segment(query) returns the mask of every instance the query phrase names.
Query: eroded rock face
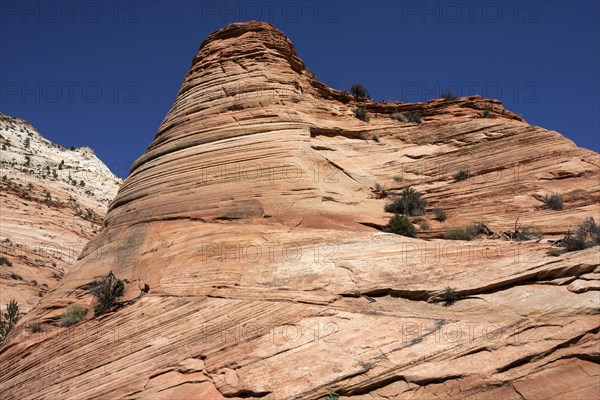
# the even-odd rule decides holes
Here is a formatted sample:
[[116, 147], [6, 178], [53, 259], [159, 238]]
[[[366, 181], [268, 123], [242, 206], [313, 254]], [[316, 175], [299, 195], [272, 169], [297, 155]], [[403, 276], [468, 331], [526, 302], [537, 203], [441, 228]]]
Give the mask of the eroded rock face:
[[26, 312], [33, 308], [44, 294], [53, 289], [62, 276], [76, 260], [83, 247], [102, 227], [102, 220], [121, 183], [88, 147], [65, 148], [46, 139], [29, 123], [20, 119], [0, 114], [0, 189], [0, 256], [8, 260], [0, 265], [0, 309], [4, 310], [7, 303], [13, 299], [17, 301], [21, 312]]
[[[55, 327], [42, 335], [14, 334], [0, 352], [0, 383], [6, 398], [87, 398], [218, 399], [225, 398], [314, 399], [335, 391], [342, 398], [595, 398], [599, 395], [598, 338], [599, 332], [598, 247], [547, 257], [548, 239], [559, 237], [589, 216], [600, 219], [600, 159], [597, 153], [577, 147], [561, 135], [530, 125], [495, 101], [476, 97], [411, 104], [360, 101], [319, 83], [298, 58], [290, 41], [270, 24], [251, 22], [226, 26], [205, 39], [174, 103], [145, 154], [137, 160], [105, 218], [105, 229], [87, 245], [77, 263], [21, 324], [38, 319], [51, 325], [70, 302], [92, 307], [94, 302], [87, 289], [94, 280], [112, 271], [127, 284], [121, 308], [97, 318], [91, 314], [72, 328]], [[415, 239], [380, 231], [391, 215], [382, 210], [388, 201], [373, 190], [377, 181], [393, 194], [411, 185], [428, 199], [428, 230], [420, 229]], [[520, 226], [533, 225], [547, 234], [539, 241], [513, 242], [499, 236], [469, 242], [442, 240], [444, 230], [482, 219], [494, 233], [512, 230], [518, 217]], [[557, 192], [566, 200], [563, 212], [542, 209], [544, 195]], [[395, 112], [419, 112], [423, 123], [402, 122], [389, 117]], [[445, 288], [453, 288], [459, 300], [445, 308], [440, 301]], [[364, 106], [372, 116], [369, 124], [354, 117], [354, 108]], [[444, 207], [449, 218], [444, 222], [434, 221], [433, 207]], [[472, 177], [456, 183], [452, 174], [467, 168]]]

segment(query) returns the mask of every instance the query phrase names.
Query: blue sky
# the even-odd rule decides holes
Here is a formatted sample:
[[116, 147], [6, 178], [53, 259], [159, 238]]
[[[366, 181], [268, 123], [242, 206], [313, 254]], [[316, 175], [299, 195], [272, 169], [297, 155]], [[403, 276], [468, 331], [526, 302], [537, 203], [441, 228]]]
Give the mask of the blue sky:
[[144, 152], [174, 100], [182, 80], [200, 44], [207, 35], [228, 23], [254, 19], [272, 22], [292, 39], [301, 58], [322, 81], [341, 90], [358, 81], [367, 87], [377, 100], [426, 101], [449, 89], [460, 95], [478, 94], [501, 99], [506, 108], [523, 116], [528, 122], [562, 133], [580, 146], [600, 152], [599, 101], [600, 1], [191, 1], [5, 1], [0, 2], [0, 112], [28, 120], [47, 138], [67, 146], [89, 145], [117, 175], [126, 176], [131, 163]]

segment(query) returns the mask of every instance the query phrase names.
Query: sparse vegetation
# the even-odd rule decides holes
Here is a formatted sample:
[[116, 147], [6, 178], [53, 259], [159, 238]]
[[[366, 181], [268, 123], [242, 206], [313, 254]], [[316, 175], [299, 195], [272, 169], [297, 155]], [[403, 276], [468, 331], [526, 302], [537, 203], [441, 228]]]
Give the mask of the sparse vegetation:
[[380, 139], [378, 135], [377, 134], [373, 134], [371, 137], [372, 140], [378, 143], [380, 142]]
[[30, 138], [26, 138], [24, 141], [24, 145], [25, 149], [29, 149], [30, 147]]
[[479, 221], [471, 224], [465, 227], [456, 227], [448, 229], [444, 233], [444, 239], [453, 240], [472, 240], [481, 235], [492, 235], [493, 233], [487, 226], [484, 222]]
[[422, 122], [422, 118], [419, 112], [411, 112], [408, 116], [408, 121], [414, 123], [420, 124]]
[[455, 182], [466, 180], [470, 177], [470, 172], [469, 174], [468, 170], [461, 170], [452, 176]]
[[564, 204], [562, 197], [558, 194], [553, 194], [549, 196], [547, 194], [544, 198], [544, 208], [559, 211], [563, 209], [563, 202]]
[[452, 101], [458, 99], [458, 97], [451, 91], [447, 91], [441, 94], [441, 98], [442, 98], [447, 101]]
[[81, 187], [85, 187], [85, 181], [81, 180], [80, 179], [79, 186]]
[[116, 278], [111, 271], [107, 277], [106, 277], [92, 289], [92, 293], [96, 299], [97, 303], [94, 309], [95, 314], [99, 315], [111, 310], [116, 303], [117, 298], [122, 296], [124, 293], [124, 282]]
[[5, 265], [9, 267], [12, 267], [12, 263], [7, 257], [3, 256], [1, 257], [0, 258], [0, 265]]
[[508, 239], [516, 241], [525, 241], [535, 239], [539, 239], [543, 236], [543, 232], [540, 228], [529, 226], [521, 227], [518, 223], [518, 217], [514, 225], [514, 231], [508, 231], [503, 233]]
[[325, 396], [322, 400], [337, 400], [339, 399], [339, 395], [335, 392], [331, 392]]
[[392, 217], [391, 217], [388, 223], [384, 228], [385, 232], [395, 233], [396, 234], [409, 237], [416, 237], [417, 233], [414, 226], [405, 215], [396, 214]]
[[407, 116], [402, 112], [396, 112], [391, 115], [391, 118], [396, 120], [400, 122], [409, 122], [409, 120]]
[[37, 322], [34, 322], [30, 323], [29, 328], [32, 333], [40, 333], [45, 331], [44, 326], [42, 323], [35, 321]]
[[360, 84], [352, 84], [350, 88], [350, 92], [353, 96], [357, 98], [358, 99], [367, 98], [371, 97], [368, 91], [365, 87]]
[[58, 169], [61, 170], [63, 169], [65, 164], [63, 159], [62, 161], [61, 159], [61, 161], [58, 166]]
[[64, 327], [68, 327], [75, 324], [83, 319], [87, 313], [87, 310], [82, 307], [78, 304], [75, 303], [68, 306], [61, 316], [61, 325]]
[[357, 118], [365, 122], [369, 122], [370, 120], [370, 116], [369, 114], [364, 107], [359, 107], [353, 111], [356, 117]]
[[487, 109], [483, 111], [481, 115], [482, 118], [491, 118], [492, 116], [491, 111], [488, 109]]
[[423, 230], [428, 230], [430, 229], [430, 225], [429, 224], [426, 220], [423, 220], [418, 223], [418, 224], [422, 231]]
[[374, 186], [373, 190], [376, 194], [378, 199], [384, 198], [388, 196], [388, 193], [384, 185], [379, 184], [381, 183], [376, 182]]
[[15, 300], [11, 300], [7, 306], [5, 311], [3, 314], [0, 309], [0, 344], [3, 343], [6, 338], [21, 317], [20, 314], [18, 304]]
[[444, 233], [444, 239], [453, 240], [473, 240], [477, 236], [474, 225], [470, 225], [466, 227], [456, 227], [448, 229]]
[[447, 307], [455, 303], [458, 298], [457, 294], [455, 289], [450, 287], [446, 287], [443, 292], [442, 295], [442, 299], [444, 302], [444, 307]]
[[572, 251], [584, 250], [585, 249], [596, 245], [600, 245], [600, 226], [597, 225], [592, 217], [588, 217], [582, 224], [578, 226], [574, 233], [569, 231], [562, 241], [567, 252]]
[[440, 221], [440, 222], [444, 222], [447, 218], [446, 212], [441, 208], [433, 208], [433, 210], [432, 210], [435, 216], [434, 219]]
[[391, 212], [397, 214], [403, 214], [413, 216], [424, 215], [427, 202], [421, 195], [419, 192], [410, 187], [405, 189], [401, 193], [401, 195], [396, 198], [390, 203], [385, 206], [384, 210], [387, 212]]
[[549, 248], [546, 253], [548, 256], [557, 257], [561, 255], [562, 253], [562, 251], [560, 249], [552, 247], [553, 248]]

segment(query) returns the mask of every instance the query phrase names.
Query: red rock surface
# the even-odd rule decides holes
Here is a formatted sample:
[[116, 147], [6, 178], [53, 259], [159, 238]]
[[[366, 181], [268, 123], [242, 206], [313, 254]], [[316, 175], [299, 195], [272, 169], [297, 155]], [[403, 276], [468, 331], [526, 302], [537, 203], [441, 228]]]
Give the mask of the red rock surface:
[[[203, 399], [242, 398], [317, 399], [335, 391], [341, 398], [374, 399], [599, 398], [599, 247], [550, 257], [548, 239], [556, 239], [590, 216], [600, 221], [600, 155], [581, 148], [559, 134], [527, 123], [494, 100], [474, 97], [409, 104], [360, 101], [322, 84], [307, 70], [286, 36], [267, 23], [251, 22], [230, 25], [210, 35], [203, 43], [173, 105], [146, 152], [137, 160], [106, 215], [103, 231], [90, 241], [71, 270], [17, 327], [41, 320], [53, 328], [41, 335], [18, 329], [0, 350], [0, 385], [6, 399], [52, 398]], [[382, 210], [387, 201], [373, 190], [377, 181], [394, 194], [411, 185], [427, 198], [429, 230], [420, 230], [416, 239], [380, 231], [391, 215]], [[93, 308], [90, 284], [111, 271], [128, 286], [120, 308], [96, 318], [91, 310], [83, 321], [69, 328], [58, 327], [57, 319], [70, 302]], [[499, 235], [469, 242], [442, 240], [444, 230], [482, 219], [495, 233], [512, 230], [516, 221], [545, 231], [543, 239], [515, 243]], [[563, 212], [542, 209], [544, 195], [559, 192], [566, 201]], [[399, 122], [391, 117], [392, 112], [420, 112], [423, 123]], [[446, 308], [438, 301], [445, 287], [455, 288], [460, 300]], [[372, 114], [369, 124], [354, 117], [353, 110], [361, 104]], [[444, 223], [433, 220], [432, 207], [444, 207], [449, 217]], [[456, 183], [451, 175], [467, 167], [473, 177]]]

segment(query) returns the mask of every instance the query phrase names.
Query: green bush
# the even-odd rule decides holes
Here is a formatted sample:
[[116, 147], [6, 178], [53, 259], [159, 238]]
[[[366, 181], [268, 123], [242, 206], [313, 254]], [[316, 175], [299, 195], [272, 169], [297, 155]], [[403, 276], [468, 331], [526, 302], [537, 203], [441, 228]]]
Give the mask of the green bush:
[[427, 202], [421, 195], [419, 192], [410, 187], [403, 190], [400, 196], [396, 198], [390, 203], [385, 206], [384, 211], [399, 214], [404, 214], [412, 216], [424, 215]]
[[585, 249], [596, 245], [600, 245], [600, 226], [597, 225], [592, 217], [587, 219], [576, 229], [574, 233], [569, 232], [562, 240], [565, 247], [565, 251], [576, 251]]
[[483, 111], [481, 115], [482, 118], [491, 118], [492, 116], [491, 111], [487, 109]]
[[78, 304], [75, 303], [68, 306], [61, 316], [61, 325], [64, 327], [68, 327], [80, 321], [84, 318], [88, 311], [82, 307]]
[[444, 222], [447, 218], [447, 216], [445, 212], [442, 208], [435, 208], [432, 210], [435, 216], [434, 220], [435, 219], [441, 222]]
[[477, 235], [477, 231], [475, 225], [470, 225], [466, 227], [456, 227], [448, 229], [444, 233], [444, 239], [453, 240], [473, 240]]
[[560, 249], [556, 248], [549, 248], [546, 253], [549, 257], [550, 256], [556, 257], [561, 255], [562, 253], [562, 251]]
[[468, 170], [461, 170], [452, 176], [455, 182], [466, 180], [470, 177]]
[[12, 267], [12, 262], [6, 257], [0, 257], [0, 265], [5, 265], [9, 267]]
[[372, 140], [378, 143], [380, 142], [380, 139], [378, 135], [377, 134], [373, 134], [371, 137]]
[[124, 282], [115, 277], [111, 271], [108, 276], [105, 278], [92, 289], [92, 293], [97, 300], [97, 303], [94, 309], [95, 314], [99, 315], [111, 310], [116, 303], [117, 298], [122, 296], [124, 293]]
[[409, 237], [416, 237], [417, 233], [415, 227], [404, 215], [396, 214], [392, 217], [391, 217], [388, 223], [384, 228], [385, 232], [395, 233], [396, 234]]
[[355, 117], [365, 122], [369, 122], [370, 120], [370, 116], [364, 107], [358, 107], [358, 108], [354, 110]]
[[418, 224], [422, 231], [423, 230], [429, 230], [430, 228], [430, 227], [429, 223], [425, 220], [421, 221]]
[[547, 194], [544, 198], [544, 200], [545, 208], [557, 211], [559, 211], [563, 209], [563, 200], [561, 196], [557, 194], [553, 194], [549, 196]]
[[360, 84], [352, 84], [350, 88], [350, 93], [354, 96], [359, 99], [365, 98], [369, 98], [370, 96], [369, 92], [368, 91], [365, 87]]
[[452, 101], [458, 99], [458, 97], [451, 91], [447, 91], [441, 94], [441, 98], [442, 98], [447, 101]]
[[401, 112], [396, 112], [391, 115], [391, 118], [396, 120], [400, 122], [409, 122], [409, 120], [405, 113]]
[[20, 318], [20, 314], [18, 305], [15, 300], [11, 300], [7, 306], [5, 311], [3, 314], [0, 309], [0, 343], [4, 342], [4, 341], [8, 335], [14, 327]]

